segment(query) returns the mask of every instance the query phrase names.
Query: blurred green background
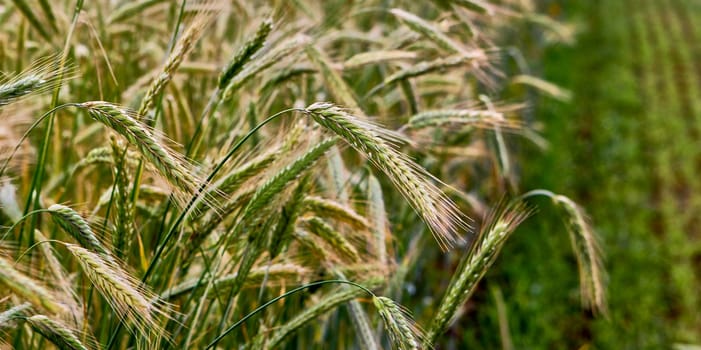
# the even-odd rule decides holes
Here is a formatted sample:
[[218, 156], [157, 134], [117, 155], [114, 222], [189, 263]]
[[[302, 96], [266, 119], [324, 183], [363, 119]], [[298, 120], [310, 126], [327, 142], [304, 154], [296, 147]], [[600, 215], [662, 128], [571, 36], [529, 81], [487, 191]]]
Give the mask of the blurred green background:
[[[522, 191], [543, 187], [569, 196], [586, 208], [602, 240], [608, 273], [609, 317], [596, 317], [579, 308], [577, 275], [571, 268], [576, 265], [563, 224], [547, 201], [537, 201], [540, 213], [518, 230], [472, 300], [471, 317], [463, 317], [452, 333], [473, 348], [596, 349], [660, 349], [701, 344], [701, 305], [698, 297], [701, 285], [701, 251], [699, 219], [701, 212], [701, 66], [701, 0], [567, 0], [537, 2], [540, 12], [576, 29], [574, 43], [543, 44], [544, 32], [525, 22], [512, 31], [534, 74], [573, 92], [572, 101], [563, 102], [544, 96], [534, 96], [532, 115], [544, 124], [543, 136], [551, 143], [545, 152], [524, 143], [522, 160]], [[501, 334], [499, 323], [499, 299], [504, 302]], [[458, 349], [463, 342], [456, 340], [455, 345]]]

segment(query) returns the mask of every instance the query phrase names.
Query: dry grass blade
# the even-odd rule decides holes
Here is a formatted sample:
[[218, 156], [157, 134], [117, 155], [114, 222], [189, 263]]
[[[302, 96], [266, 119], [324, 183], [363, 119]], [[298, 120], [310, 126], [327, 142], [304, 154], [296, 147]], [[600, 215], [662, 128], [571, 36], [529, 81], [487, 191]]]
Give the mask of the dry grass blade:
[[439, 335], [441, 335], [450, 324], [458, 313], [458, 309], [465, 303], [481, 279], [496, 259], [503, 245], [517, 226], [531, 214], [531, 210], [519, 201], [494, 210], [487, 219], [479, 237], [470, 250], [463, 258], [446, 292], [434, 317], [423, 344], [428, 346], [436, 341]]
[[414, 209], [427, 223], [441, 247], [447, 249], [462, 240], [462, 236], [469, 228], [465, 217], [451, 200], [434, 185], [432, 181], [438, 181], [425, 170], [413, 162], [406, 156], [397, 151], [393, 143], [398, 141], [397, 135], [365, 120], [360, 119], [350, 114], [346, 111], [330, 103], [315, 103], [304, 109], [315, 121], [338, 135], [385, 173], [395, 186], [409, 202]]
[[30, 317], [26, 318], [27, 322], [31, 325], [32, 329], [41, 334], [45, 338], [62, 350], [88, 350], [89, 348], [85, 346], [71, 329], [57, 321], [51, 319], [44, 315], [35, 315]]

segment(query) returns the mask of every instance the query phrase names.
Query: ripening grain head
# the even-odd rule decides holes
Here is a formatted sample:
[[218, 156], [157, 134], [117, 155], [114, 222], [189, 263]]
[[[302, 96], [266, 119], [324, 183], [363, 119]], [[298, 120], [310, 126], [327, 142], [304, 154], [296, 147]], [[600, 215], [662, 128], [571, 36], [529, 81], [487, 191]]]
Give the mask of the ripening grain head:
[[463, 240], [462, 236], [469, 228], [466, 217], [457, 207], [433, 182], [439, 182], [424, 169], [397, 150], [395, 144], [399, 139], [398, 135], [370, 122], [356, 117], [345, 110], [330, 103], [317, 102], [304, 109], [315, 121], [338, 135], [385, 173], [395, 186], [409, 202], [414, 209], [424, 220], [428, 225], [441, 247], [446, 249]]

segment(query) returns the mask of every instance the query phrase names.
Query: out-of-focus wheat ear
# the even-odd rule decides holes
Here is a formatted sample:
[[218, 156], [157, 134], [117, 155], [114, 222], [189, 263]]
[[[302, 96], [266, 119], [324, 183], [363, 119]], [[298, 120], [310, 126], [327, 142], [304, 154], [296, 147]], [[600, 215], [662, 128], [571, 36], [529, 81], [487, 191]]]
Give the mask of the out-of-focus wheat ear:
[[422, 35], [430, 42], [435, 44], [449, 53], [454, 54], [465, 53], [465, 50], [462, 45], [453, 40], [434, 26], [423, 19], [413, 14], [397, 8], [388, 11], [398, 18], [412, 30]]
[[301, 34], [287, 40], [259, 57], [239, 72], [236, 76], [232, 78], [230, 82], [222, 94], [221, 101], [228, 101], [235, 92], [244, 84], [261, 72], [274, 64], [290, 57], [308, 44], [310, 40], [307, 36]]
[[[48, 244], [39, 244], [39, 248], [41, 249], [43, 255], [46, 260], [46, 264], [52, 275], [54, 283], [59, 286], [64, 295], [63, 300], [74, 311], [74, 316], [78, 316], [78, 319], [74, 320], [76, 324], [79, 324], [82, 319], [82, 313], [80, 312], [79, 301], [72, 288], [70, 283], [71, 279], [56, 256], [53, 247]], [[34, 238], [36, 242], [44, 242], [49, 240], [38, 230], [34, 230]]]
[[26, 318], [26, 320], [31, 326], [33, 330], [41, 334], [45, 338], [62, 350], [88, 350], [89, 348], [83, 344], [73, 330], [63, 324], [44, 315], [36, 315]]
[[423, 344], [428, 348], [444, 332], [459, 313], [458, 311], [471, 295], [478, 283], [496, 259], [503, 245], [517, 227], [531, 214], [532, 210], [520, 201], [515, 201], [508, 204], [502, 205], [493, 210], [487, 218], [479, 236], [470, 249], [464, 256], [448, 287], [428, 330]]
[[306, 51], [307, 55], [314, 65], [317, 67], [327, 86], [334, 98], [342, 104], [356, 111], [362, 111], [352, 90], [335, 70], [331, 68], [331, 63], [327, 56], [318, 50], [320, 49], [313, 46], [307, 46]]
[[355, 246], [354, 246], [339, 232], [323, 220], [317, 217], [313, 217], [304, 221], [309, 231], [315, 234], [324, 240], [331, 247], [353, 262], [357, 262], [360, 260], [360, 256]]
[[92, 118], [108, 127], [125, 138], [127, 142], [136, 148], [146, 160], [148, 160], [163, 177], [168, 182], [188, 196], [195, 194], [201, 181], [194, 175], [190, 165], [184, 159], [157, 140], [152, 130], [141, 123], [134, 117], [134, 113], [124, 108], [108, 102], [100, 101], [82, 102], [78, 106], [87, 110]]
[[376, 64], [384, 62], [400, 60], [412, 60], [418, 58], [417, 52], [397, 50], [375, 50], [377, 51], [363, 52], [359, 53], [351, 57], [343, 63], [344, 70], [351, 69], [356, 69], [368, 65]]
[[61, 82], [61, 76], [65, 80], [70, 79], [74, 68], [70, 66], [59, 68], [56, 62], [57, 56], [52, 55], [39, 60], [33, 63], [29, 68], [4, 82], [0, 83], [0, 107], [7, 105], [31, 94], [37, 94], [52, 90]]
[[220, 75], [218, 83], [218, 88], [222, 90], [226, 89], [229, 84], [232, 80], [264, 45], [273, 27], [273, 22], [271, 18], [265, 18], [259, 25], [254, 35], [246, 41], [229, 62]]
[[367, 191], [369, 207], [369, 213], [371, 214], [371, 218], [373, 233], [375, 237], [375, 246], [376, 252], [379, 262], [383, 265], [387, 265], [387, 253], [386, 242], [388, 235], [388, 222], [386, 214], [382, 188], [377, 178], [371, 174], [368, 177], [368, 189]]
[[258, 214], [262, 209], [270, 204], [270, 199], [277, 195], [292, 181], [296, 179], [305, 171], [315, 164], [317, 160], [323, 156], [339, 139], [335, 137], [331, 137], [317, 143], [296, 159], [280, 171], [276, 173], [258, 188], [249, 202], [242, 212], [242, 221], [249, 219]]
[[589, 308], [593, 311], [607, 315], [608, 311], [605, 292], [605, 282], [606, 274], [603, 265], [603, 256], [597, 235], [591, 224], [589, 219], [583, 208], [566, 196], [540, 189], [530, 191], [522, 196], [522, 198], [537, 196], [544, 196], [550, 198], [559, 207], [565, 211], [567, 227], [573, 249], [578, 263], [582, 301], [584, 306]]
[[455, 55], [444, 58], [438, 58], [432, 61], [423, 61], [417, 64], [400, 70], [385, 78], [381, 83], [374, 87], [366, 94], [364, 98], [370, 97], [386, 87], [406, 79], [423, 75], [437, 71], [471, 64], [475, 69], [487, 61], [487, 54], [480, 50], [472, 50], [474, 51], [466, 54]]
[[136, 229], [134, 225], [135, 217], [134, 219], [135, 212], [133, 202], [130, 195], [131, 181], [131, 177], [129, 169], [126, 163], [126, 147], [112, 136], [111, 141], [113, 161], [113, 173], [115, 184], [115, 190], [113, 196], [113, 201], [115, 209], [113, 215], [115, 226], [112, 241], [114, 253], [119, 258], [123, 258], [129, 250], [131, 241], [130, 238], [135, 237], [136, 233]]
[[61, 315], [69, 315], [71, 312], [58, 296], [41, 282], [34, 279], [19, 271], [14, 267], [14, 263], [4, 257], [0, 257], [0, 282], [8, 287], [9, 290], [26, 300], [39, 309], [48, 311], [52, 314]]
[[352, 324], [356, 334], [356, 338], [360, 344], [362, 349], [373, 350], [380, 350], [381, 348], [378, 343], [377, 339], [373, 330], [367, 313], [358, 300], [350, 300], [348, 303], [348, 310], [351, 317]]
[[[288, 284], [299, 284], [305, 281], [312, 275], [312, 271], [303, 266], [289, 263], [273, 264], [269, 266], [252, 268], [248, 275], [243, 286], [245, 288], [250, 288], [259, 287], [263, 280], [267, 279], [269, 284], [278, 281], [281, 285]], [[170, 288], [160, 295], [163, 300], [179, 297], [191, 292], [197, 288], [205, 288], [210, 278], [201, 278], [197, 277], [183, 282]], [[229, 274], [217, 278], [213, 281], [215, 290], [223, 290], [231, 286], [234, 282], [236, 278], [236, 274]]]
[[391, 340], [394, 349], [403, 350], [412, 350], [422, 348], [421, 338], [422, 339], [421, 332], [408, 317], [405, 311], [400, 308], [392, 299], [380, 296], [373, 296], [373, 302], [385, 324], [385, 328]]
[[[342, 288], [340, 291], [332, 292], [305, 309], [299, 313], [292, 319], [285, 324], [276, 329], [272, 334], [267, 335], [267, 341], [265, 344], [265, 349], [277, 349], [285, 339], [287, 337], [311, 321], [316, 319], [327, 312], [337, 307], [341, 304], [367, 294], [367, 291], [359, 288]], [[370, 289], [374, 288], [379, 284], [378, 280], [365, 281], [361, 284]]]
[[329, 218], [349, 225], [355, 229], [360, 230], [368, 230], [371, 226], [367, 219], [359, 214], [350, 206], [328, 199], [316, 196], [307, 196], [303, 201], [303, 205], [305, 210], [313, 213], [320, 217]]
[[551, 97], [564, 102], [569, 102], [572, 98], [572, 92], [564, 88], [552, 83], [542, 79], [533, 76], [527, 75], [519, 75], [512, 78], [511, 81], [512, 84], [521, 84], [529, 86], [534, 88], [540, 91], [545, 93]]
[[410, 117], [406, 127], [413, 129], [421, 129], [429, 127], [439, 127], [445, 125], [473, 126], [483, 128], [492, 128], [496, 126], [516, 130], [523, 126], [514, 121], [507, 120], [502, 113], [496, 111], [486, 110], [460, 109], [458, 110], [436, 110], [420, 112]]
[[152, 106], [155, 98], [160, 95], [163, 90], [172, 79], [184, 59], [191, 51], [212, 19], [214, 13], [206, 11], [198, 14], [181, 35], [167, 59], [160, 73], [149, 87], [141, 101], [140, 107], [137, 112], [137, 117], [144, 118]]
[[280, 218], [270, 238], [269, 249], [270, 258], [273, 259], [285, 249], [288, 244], [292, 239], [296, 223], [303, 210], [303, 201], [310, 188], [310, 176], [306, 175], [301, 179], [287, 202], [280, 210]]
[[138, 332], [146, 342], [153, 345], [160, 339], [168, 337], [160, 322], [159, 317], [169, 317], [169, 306], [163, 303], [151, 292], [142, 287], [140, 282], [129, 274], [120, 266], [116, 263], [108, 261], [101, 256], [77, 245], [65, 244], [67, 248], [76, 259], [91, 282], [124, 322]]
[[14, 321], [22, 318], [31, 307], [31, 303], [23, 303], [12, 307], [0, 313], [0, 330], [3, 328], [8, 328], [15, 325]]
[[363, 155], [379, 169], [384, 172], [413, 208], [424, 220], [431, 230], [442, 249], [448, 249], [456, 243], [463, 241], [462, 235], [470, 229], [466, 217], [457, 207], [433, 182], [441, 183], [424, 169], [412, 161], [405, 155], [396, 150], [395, 143], [399, 141], [396, 134], [370, 122], [354, 116], [345, 110], [329, 103], [318, 102], [308, 106], [305, 110], [316, 122], [340, 136], [357, 151]]
[[64, 231], [70, 235], [82, 246], [87, 249], [100, 255], [107, 260], [113, 260], [112, 254], [100, 241], [94, 233], [86, 220], [71, 208], [60, 204], [54, 204], [47, 209], [55, 223], [61, 227]]
[[603, 259], [598, 237], [595, 232], [587, 215], [582, 207], [567, 197], [562, 195], [556, 195], [551, 198], [566, 212], [567, 226], [574, 252], [577, 259], [579, 270], [582, 302], [585, 307], [589, 308], [595, 312], [599, 312], [606, 315], [608, 311], [604, 285], [605, 273], [603, 266]]
[[133, 1], [124, 3], [113, 11], [112, 11], [110, 16], [107, 19], [107, 23], [112, 24], [112, 23], [121, 22], [125, 21], [149, 8], [159, 4], [163, 2], [162, 0], [142, 0], [138, 1]]
[[349, 176], [349, 174], [346, 168], [338, 146], [334, 146], [329, 152], [327, 169], [328, 169], [329, 178], [327, 186], [327, 193], [332, 198], [337, 198], [342, 203], [347, 204], [349, 201], [349, 195], [347, 187]]

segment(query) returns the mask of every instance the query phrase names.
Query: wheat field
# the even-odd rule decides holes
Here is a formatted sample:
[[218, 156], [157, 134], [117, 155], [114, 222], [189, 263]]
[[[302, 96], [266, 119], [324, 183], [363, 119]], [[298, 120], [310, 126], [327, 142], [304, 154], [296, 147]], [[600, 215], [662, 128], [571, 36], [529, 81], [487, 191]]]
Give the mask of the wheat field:
[[[521, 222], [538, 213], [532, 198], [561, 211], [558, 233], [569, 238], [574, 259], [567, 268], [579, 276], [581, 307], [602, 318], [608, 313], [602, 248], [584, 208], [565, 195], [544, 189], [522, 189], [519, 170], [529, 165], [516, 151], [521, 143], [543, 146], [539, 122], [530, 117], [526, 94], [536, 92], [567, 100], [568, 92], [525, 71], [514, 73], [514, 43], [504, 36], [511, 23], [532, 23], [556, 42], [568, 40], [567, 27], [538, 13], [527, 1], [274, 1], [184, 0], [82, 1], [14, 0], [0, 2], [0, 181], [0, 331], [2, 347], [21, 349], [224, 349], [235, 348], [258, 349], [394, 349], [449, 348], [451, 327], [472, 322], [464, 315], [470, 299]], [[432, 261], [449, 261], [448, 270], [432, 271]]]

